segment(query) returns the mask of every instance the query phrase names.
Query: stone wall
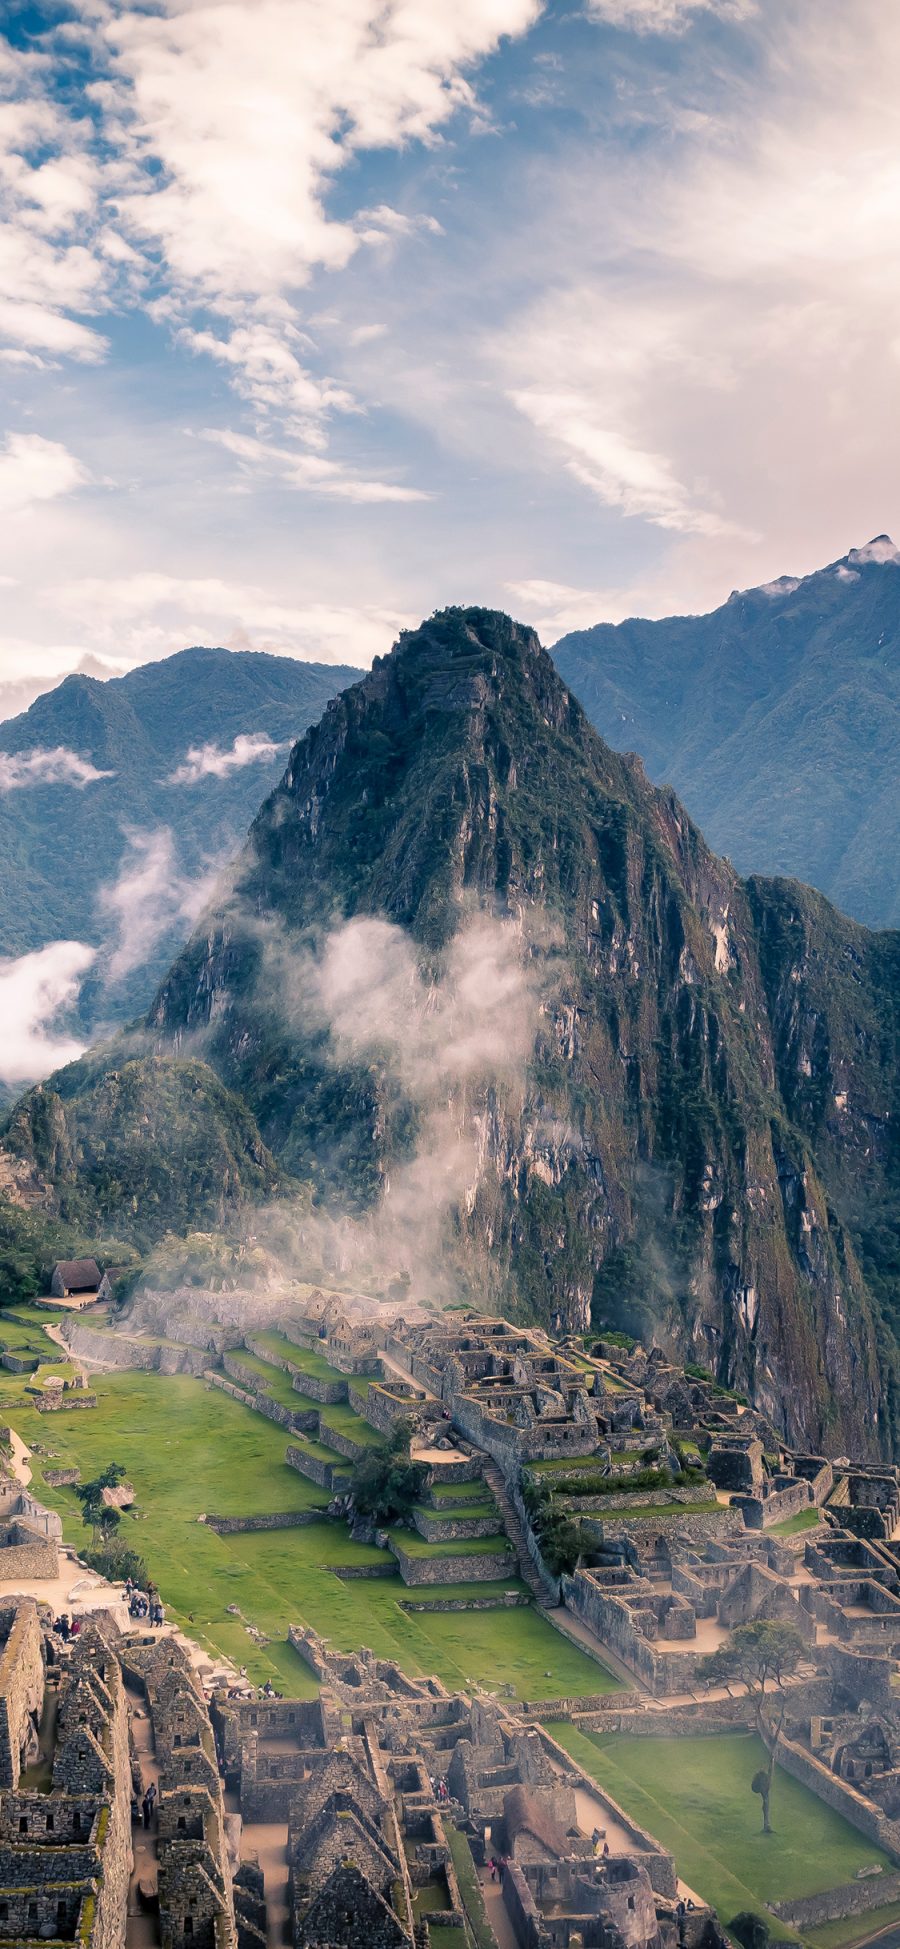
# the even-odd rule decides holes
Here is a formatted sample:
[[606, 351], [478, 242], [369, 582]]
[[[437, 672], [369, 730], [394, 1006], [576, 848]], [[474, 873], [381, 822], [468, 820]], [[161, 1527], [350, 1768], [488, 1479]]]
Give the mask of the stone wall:
[[677, 1893], [677, 1876], [673, 1857], [662, 1850], [654, 1837], [636, 1823], [603, 1787], [586, 1774], [544, 1728], [539, 1728], [541, 1742], [555, 1764], [560, 1765], [571, 1784], [581, 1787], [606, 1806], [610, 1816], [632, 1839], [635, 1853], [641, 1855], [641, 1865], [646, 1868], [652, 1887], [657, 1894], [673, 1900]]
[[44, 1471], [44, 1481], [48, 1487], [72, 1486], [80, 1481], [80, 1469], [76, 1466], [65, 1466], [48, 1469]]
[[219, 1534], [238, 1534], [248, 1532], [274, 1530], [302, 1527], [327, 1521], [325, 1510], [307, 1510], [257, 1515], [228, 1517], [208, 1514], [205, 1518], [206, 1525]]
[[[239, 1355], [227, 1353], [223, 1355], [223, 1367], [226, 1374], [247, 1394], [252, 1395], [255, 1408], [267, 1418], [292, 1432], [317, 1433], [319, 1419], [317, 1410], [291, 1409], [266, 1393], [263, 1383], [249, 1368], [242, 1367]], [[205, 1378], [218, 1381], [219, 1377], [208, 1371]]]
[[803, 1929], [871, 1911], [900, 1900], [900, 1875], [879, 1874], [839, 1886], [812, 1897], [772, 1904], [773, 1913], [794, 1928]]
[[290, 1444], [286, 1449], [285, 1460], [300, 1473], [320, 1487], [331, 1493], [348, 1487], [350, 1479], [349, 1472], [338, 1468], [329, 1461], [313, 1454], [308, 1450]]
[[75, 1317], [68, 1316], [61, 1326], [62, 1335], [70, 1349], [78, 1356], [106, 1367], [168, 1373], [186, 1373], [200, 1376], [209, 1363], [209, 1349], [201, 1347], [157, 1344], [115, 1331], [102, 1331]]
[[25, 1487], [13, 1480], [5, 1480], [0, 1485], [0, 1520], [9, 1521], [15, 1517], [23, 1519], [30, 1529], [43, 1537], [59, 1541], [62, 1537], [62, 1521], [57, 1512], [48, 1509]]
[[17, 1606], [0, 1608], [0, 1759], [0, 1788], [14, 1788], [18, 1785], [21, 1756], [27, 1742], [31, 1714], [39, 1714], [42, 1705], [44, 1684], [41, 1634], [36, 1604], [31, 1599], [23, 1599]]
[[776, 1523], [786, 1520], [810, 1507], [813, 1501], [811, 1485], [806, 1480], [797, 1480], [772, 1490], [767, 1497], [741, 1496], [733, 1497], [733, 1505], [741, 1510], [747, 1527], [754, 1530], [767, 1529]]
[[483, 1515], [468, 1517], [455, 1517], [448, 1512], [444, 1504], [441, 1513], [421, 1506], [414, 1511], [413, 1518], [415, 1528], [422, 1537], [430, 1542], [461, 1541], [491, 1536], [497, 1534], [499, 1518], [496, 1506], [492, 1505]]
[[38, 1413], [64, 1412], [96, 1408], [97, 1402], [96, 1395], [90, 1392], [72, 1389], [45, 1391], [33, 1397], [32, 1404]]
[[900, 1822], [892, 1821], [880, 1810], [798, 1744], [782, 1735], [778, 1747], [778, 1764], [847, 1820], [870, 1840], [889, 1854], [896, 1864], [900, 1866]]
[[[299, 1365], [287, 1356], [280, 1356], [249, 1332], [244, 1343], [249, 1351], [258, 1357], [290, 1374], [293, 1386], [301, 1393], [318, 1403], [329, 1405], [347, 1400], [348, 1384], [346, 1380], [332, 1382], [305, 1373]], [[302, 1343], [296, 1341], [298, 1353], [303, 1351]]]
[[0, 1579], [6, 1582], [54, 1579], [58, 1576], [58, 1552], [56, 1540], [37, 1536], [23, 1523], [17, 1522], [11, 1524], [0, 1524]]
[[407, 1417], [418, 1419], [425, 1405], [422, 1396], [411, 1387], [406, 1395], [402, 1394], [403, 1383], [399, 1381], [382, 1384], [374, 1382], [366, 1389], [356, 1390], [351, 1379], [348, 1389], [349, 1405], [380, 1433], [388, 1435], [397, 1421]]
[[524, 1591], [510, 1591], [498, 1596], [489, 1596], [449, 1599], [433, 1598], [417, 1600], [413, 1599], [399, 1599], [400, 1608], [410, 1612], [443, 1612], [508, 1608], [529, 1606], [532, 1602], [531, 1595]]
[[594, 1631], [595, 1635], [613, 1651], [657, 1697], [684, 1691], [693, 1681], [697, 1659], [693, 1653], [675, 1654], [663, 1652], [641, 1632], [629, 1606], [619, 1596], [600, 1587], [590, 1576], [589, 1572], [577, 1571], [574, 1576], [560, 1579], [564, 1603]]
[[513, 1550], [429, 1557], [414, 1555], [406, 1550], [396, 1534], [391, 1539], [389, 1546], [399, 1565], [404, 1584], [414, 1586], [499, 1581], [518, 1578], [518, 1567]]

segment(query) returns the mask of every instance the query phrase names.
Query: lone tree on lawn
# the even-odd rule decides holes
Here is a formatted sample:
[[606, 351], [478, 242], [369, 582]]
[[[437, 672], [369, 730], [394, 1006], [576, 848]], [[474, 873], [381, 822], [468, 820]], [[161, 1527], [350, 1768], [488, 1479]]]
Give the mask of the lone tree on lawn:
[[[782, 1732], [788, 1704], [786, 1681], [795, 1671], [805, 1649], [804, 1640], [794, 1626], [787, 1622], [761, 1619], [736, 1627], [727, 1643], [698, 1663], [697, 1672], [700, 1678], [714, 1684], [744, 1683], [753, 1703], [758, 1734], [769, 1752], [768, 1765], [755, 1772], [750, 1789], [762, 1799], [763, 1833], [771, 1833], [770, 1798], [779, 1740]], [[776, 1697], [780, 1703], [774, 1720], [766, 1710]]]
[[97, 1478], [75, 1489], [82, 1506], [84, 1524], [92, 1530], [92, 1543], [96, 1549], [98, 1533], [104, 1545], [108, 1545], [121, 1520], [119, 1510], [104, 1502], [103, 1489], [118, 1487], [125, 1478], [125, 1470], [120, 1464], [110, 1463]]

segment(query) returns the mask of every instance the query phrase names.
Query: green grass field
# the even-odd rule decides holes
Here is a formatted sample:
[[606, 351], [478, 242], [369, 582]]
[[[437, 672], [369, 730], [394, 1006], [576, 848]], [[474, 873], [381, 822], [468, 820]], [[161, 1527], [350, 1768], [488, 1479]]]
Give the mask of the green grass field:
[[[211, 1651], [230, 1655], [258, 1681], [270, 1676], [279, 1688], [310, 1697], [316, 1689], [312, 1674], [285, 1640], [290, 1623], [308, 1623], [341, 1650], [355, 1650], [365, 1643], [380, 1656], [394, 1658], [412, 1675], [437, 1675], [453, 1690], [509, 1672], [525, 1697], [589, 1695], [602, 1689], [604, 1673], [528, 1608], [470, 1613], [406, 1613], [400, 1602], [408, 1593], [399, 1579], [343, 1581], [333, 1574], [334, 1566], [385, 1564], [384, 1553], [352, 1541], [343, 1525], [322, 1522], [299, 1529], [220, 1536], [197, 1519], [202, 1514], [237, 1515], [325, 1508], [327, 1496], [284, 1462], [289, 1434], [242, 1403], [190, 1376], [124, 1371], [93, 1376], [98, 1409], [43, 1417], [21, 1395], [21, 1380], [7, 1375], [0, 1378], [0, 1411], [30, 1447], [39, 1442], [49, 1453], [32, 1457], [36, 1492], [63, 1515], [66, 1541], [83, 1548], [88, 1538], [73, 1491], [44, 1485], [43, 1469], [74, 1463], [87, 1480], [111, 1461], [121, 1462], [136, 1491], [136, 1515], [123, 1517], [120, 1535], [141, 1552], [171, 1614]], [[521, 1590], [512, 1557], [509, 1578], [497, 1585], [460, 1586], [452, 1595], [499, 1595], [506, 1589]], [[273, 1640], [258, 1648], [231, 1605]]]
[[[793, 1778], [777, 1768], [772, 1793], [772, 1836], [762, 1835], [760, 1804], [749, 1788], [753, 1773], [765, 1762], [765, 1750], [755, 1734], [733, 1734], [672, 1740], [596, 1735], [561, 1722], [548, 1728], [575, 1760], [674, 1855], [680, 1876], [701, 1896], [715, 1906], [725, 1927], [742, 1908], [763, 1912], [766, 1903], [813, 1895], [854, 1879], [859, 1868], [875, 1863], [890, 1871], [890, 1858]], [[878, 1926], [872, 1914], [863, 1930], [860, 1916], [829, 1927], [828, 1949], [840, 1949]], [[767, 1914], [771, 1931], [790, 1939], [793, 1932]]]
[[818, 1526], [821, 1519], [818, 1508], [812, 1507], [799, 1511], [793, 1516], [779, 1523], [772, 1525], [767, 1533], [785, 1536], [793, 1535]]

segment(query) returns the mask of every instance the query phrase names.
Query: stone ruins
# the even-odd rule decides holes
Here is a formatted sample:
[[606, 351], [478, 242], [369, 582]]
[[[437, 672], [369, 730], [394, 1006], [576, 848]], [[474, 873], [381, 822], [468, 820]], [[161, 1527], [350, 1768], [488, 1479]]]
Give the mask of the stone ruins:
[[[585, 1698], [517, 1702], [495, 1690], [450, 1696], [437, 1679], [414, 1679], [365, 1650], [339, 1656], [298, 1621], [289, 1636], [320, 1688], [312, 1701], [200, 1688], [186, 1657], [169, 1639], [124, 1638], [75, 1668], [94, 1701], [84, 1723], [108, 1763], [106, 1834], [115, 1834], [117, 1700], [131, 1721], [131, 1789], [142, 1794], [151, 1762], [159, 1790], [147, 1840], [135, 1829], [136, 1878], [162, 1944], [347, 1945], [347, 1949], [424, 1949], [429, 1929], [458, 1930], [462, 1949], [482, 1925], [478, 1903], [502, 1904], [502, 1934], [523, 1949], [685, 1949], [723, 1943], [718, 1918], [678, 1882], [674, 1860], [572, 1761], [543, 1722], [657, 1738], [754, 1726], [754, 1704], [743, 1688], [709, 1687], [701, 1662], [743, 1625], [774, 1620], [792, 1625], [802, 1650], [788, 1683], [778, 1762], [900, 1866], [900, 1708], [894, 1686], [900, 1655], [900, 1479], [896, 1470], [790, 1451], [768, 1419], [705, 1376], [614, 1336], [567, 1340], [484, 1315], [399, 1316], [313, 1294], [275, 1328], [205, 1322], [195, 1300], [181, 1347], [168, 1334], [165, 1355], [285, 1427], [288, 1462], [333, 1497], [330, 1516], [344, 1518], [354, 1465], [400, 1420], [413, 1424], [412, 1455], [424, 1461], [422, 1490], [406, 1524], [372, 1532], [385, 1561], [346, 1573], [394, 1577], [405, 1609], [539, 1604], [551, 1625], [624, 1683]], [[59, 1686], [59, 1727], [69, 1673], [54, 1667], [32, 1611], [9, 1613], [7, 1647], [17, 1631], [33, 1647], [6, 1707], [8, 1752], [3, 1799], [11, 1918], [37, 1899], [35, 1939], [52, 1918], [43, 1893], [23, 1893], [9, 1798], [30, 1755], [43, 1686]], [[79, 1898], [57, 1896], [59, 1940], [73, 1940], [87, 1913], [96, 1932], [128, 1893], [127, 1846], [78, 1882]], [[900, 1900], [900, 1876], [875, 1869], [852, 1884], [775, 1911], [797, 1930]], [[578, 1540], [568, 1570], [554, 1569], [541, 1550], [547, 1492]], [[325, 1520], [325, 1513], [273, 1510], [262, 1516], [207, 1515], [220, 1531]], [[159, 1345], [107, 1331], [120, 1363], [153, 1364]], [[98, 1348], [98, 1329], [80, 1318], [65, 1329], [77, 1352]], [[476, 1873], [494, 1858], [504, 1862], [498, 1885]], [[96, 1672], [98, 1659], [121, 1673], [120, 1689]]]

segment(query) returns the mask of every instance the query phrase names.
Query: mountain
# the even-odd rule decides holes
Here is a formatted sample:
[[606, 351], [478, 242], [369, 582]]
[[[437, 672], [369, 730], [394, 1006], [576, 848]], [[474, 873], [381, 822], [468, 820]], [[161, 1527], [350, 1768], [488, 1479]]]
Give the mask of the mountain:
[[564, 636], [552, 650], [558, 669], [602, 735], [617, 747], [637, 750], [654, 780], [671, 782], [713, 846], [742, 871], [789, 875], [820, 888], [843, 909], [871, 926], [900, 926], [900, 553], [884, 535], [817, 573], [738, 592], [711, 615], [604, 624]]
[[[194, 647], [106, 682], [76, 674], [36, 700], [24, 714], [0, 725], [0, 922], [5, 955], [18, 955], [62, 938], [102, 945], [114, 934], [114, 921], [99, 903], [100, 889], [115, 882], [128, 852], [127, 833], [172, 832], [172, 848], [158, 853], [158, 885], [146, 888], [159, 904], [158, 926], [144, 929], [148, 947], [122, 957], [133, 962], [111, 988], [93, 981], [83, 997], [84, 1018], [119, 1018], [146, 1004], [185, 932], [184, 916], [170, 897], [171, 883], [180, 881], [187, 900], [195, 878], [236, 849], [263, 794], [282, 772], [289, 744], [320, 715], [330, 697], [360, 674], [351, 667], [307, 663], [260, 653]], [[281, 749], [242, 764], [226, 763], [238, 738], [266, 740]], [[61, 750], [105, 775], [82, 785], [71, 782]], [[192, 782], [172, 782], [190, 751], [214, 746], [192, 769], [202, 773]]]
[[[472, 1143], [472, 1165], [441, 1231], [441, 1271], [460, 1293], [546, 1321], [559, 1310], [575, 1328], [601, 1322], [640, 1333], [752, 1394], [794, 1440], [834, 1451], [886, 1452], [895, 1441], [894, 1350], [900, 1315], [896, 1252], [900, 935], [869, 933], [798, 883], [748, 880], [711, 852], [671, 791], [652, 788], [638, 761], [618, 755], [599, 738], [532, 632], [489, 610], [447, 610], [401, 639], [295, 746], [283, 778], [262, 806], [226, 886], [163, 982], [147, 1023], [157, 1061], [195, 1059], [249, 1115], [241, 1142], [254, 1167], [234, 1195], [253, 1198], [252, 1174], [271, 1156], [287, 1182], [308, 1186], [319, 1211], [371, 1212], [412, 1157], [420, 1168], [436, 1113]], [[378, 1052], [380, 991], [363, 955], [342, 1021], [324, 1025], [311, 1005], [307, 971], [340, 924], [369, 917], [407, 930], [438, 1006], [442, 975], [474, 912], [498, 916], [521, 941], [540, 996], [525, 1064], [486, 1077], [475, 1064], [441, 1072], [429, 1099]], [[114, 1051], [29, 1093], [2, 1140], [17, 1170], [41, 1172], [59, 1211], [87, 1221], [87, 1202], [63, 1182], [49, 1137], [60, 1098], [67, 1127], [89, 1132]], [[106, 1113], [103, 1223], [134, 1235], [125, 1132]], [[427, 1272], [417, 1245], [407, 1268], [415, 1291]], [[416, 1178], [424, 1205], [435, 1199], [435, 1175]]]
[[[472, 1144], [468, 1176], [440, 1231], [440, 1272], [461, 1293], [530, 1317], [622, 1326], [712, 1370], [724, 1384], [750, 1392], [793, 1439], [833, 1452], [887, 1452], [899, 1438], [894, 1371], [900, 1316], [896, 1100], [900, 1062], [900, 936], [869, 933], [794, 881], [743, 880], [709, 849], [671, 791], [654, 789], [639, 764], [604, 745], [531, 631], [478, 608], [438, 613], [336, 700], [294, 749], [217, 898], [164, 980], [147, 1022], [154, 1057], [112, 1047], [23, 1097], [3, 1134], [8, 1173], [41, 1177], [52, 1212], [86, 1228], [91, 1218], [141, 1245], [181, 1221], [160, 1134], [160, 1071], [196, 1064], [179, 1089], [179, 1174], [191, 1169], [191, 1091], [197, 1091], [200, 1157], [230, 1159], [233, 1210], [275, 1189], [364, 1220], [426, 1144], [436, 1114]], [[464, 1064], [422, 1090], [378, 1052], [380, 996], [367, 933], [348, 1015], [323, 1023], [310, 1004], [310, 968], [350, 917], [399, 926], [416, 946], [428, 1009], [472, 914], [492, 914], [521, 941], [541, 996], [522, 1070], [503, 1074]], [[143, 1089], [150, 1089], [150, 1155], [138, 1157]], [[117, 1077], [130, 1059], [139, 1064], [123, 1111]], [[418, 1242], [407, 1266], [415, 1290], [427, 1272]], [[159, 1218], [148, 1194], [156, 1171], [164, 1178]], [[435, 1175], [414, 1176], [428, 1205]], [[403, 1007], [391, 1030], [403, 1046]]]

